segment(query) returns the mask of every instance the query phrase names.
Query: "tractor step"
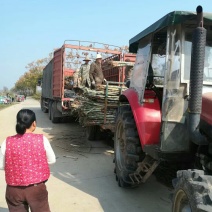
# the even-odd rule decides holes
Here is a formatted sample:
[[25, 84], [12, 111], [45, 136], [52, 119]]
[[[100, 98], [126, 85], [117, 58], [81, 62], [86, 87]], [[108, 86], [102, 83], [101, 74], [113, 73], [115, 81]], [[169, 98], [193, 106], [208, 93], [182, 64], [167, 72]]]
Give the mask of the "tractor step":
[[154, 159], [147, 155], [146, 156], [142, 162], [138, 163], [138, 167], [136, 171], [133, 173], [129, 174], [129, 178], [130, 178], [133, 184], [137, 184], [144, 183], [151, 175], [157, 167], [158, 166], [160, 162]]
[[130, 175], [129, 173], [129, 176], [132, 182], [132, 184], [138, 184], [142, 183], [143, 178], [144, 177], [139, 174], [135, 173], [131, 173]]

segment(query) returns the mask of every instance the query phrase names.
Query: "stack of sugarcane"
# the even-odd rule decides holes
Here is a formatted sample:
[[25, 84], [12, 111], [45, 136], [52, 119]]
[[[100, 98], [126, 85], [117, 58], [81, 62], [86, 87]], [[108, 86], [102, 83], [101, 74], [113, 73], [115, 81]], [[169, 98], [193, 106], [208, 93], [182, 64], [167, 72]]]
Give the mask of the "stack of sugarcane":
[[134, 62], [130, 62], [120, 61], [111, 61], [111, 63], [110, 63], [112, 67], [121, 67], [134, 66]]
[[116, 67], [133, 67], [135, 63], [133, 62], [119, 61], [107, 60], [109, 61], [105, 61], [103, 64], [104, 71], [105, 70], [110, 69]]
[[83, 95], [76, 97], [74, 103], [72, 104], [73, 110], [74, 111], [78, 113], [79, 121], [83, 126], [96, 125], [101, 125], [105, 124], [106, 125], [113, 124], [115, 119], [116, 113], [117, 108], [118, 108], [119, 101], [119, 96], [122, 92], [122, 91], [126, 90], [126, 87], [124, 86], [101, 85], [95, 88], [97, 89], [93, 90], [92, 90], [88, 88], [83, 88]]

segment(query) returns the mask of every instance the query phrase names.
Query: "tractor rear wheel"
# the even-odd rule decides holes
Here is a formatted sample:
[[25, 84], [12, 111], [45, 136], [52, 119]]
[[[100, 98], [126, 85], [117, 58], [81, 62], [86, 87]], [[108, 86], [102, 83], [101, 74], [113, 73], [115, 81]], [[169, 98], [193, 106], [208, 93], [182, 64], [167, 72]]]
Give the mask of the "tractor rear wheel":
[[140, 142], [138, 135], [137, 130], [132, 111], [131, 110], [130, 106], [120, 106], [119, 109], [118, 115], [116, 121], [116, 126], [114, 140], [115, 158], [114, 163], [115, 161], [115, 168], [116, 180], [118, 181], [118, 185], [121, 187], [133, 187], [137, 186], [137, 185], [133, 183], [129, 175], [135, 172], [138, 166], [138, 164], [137, 163], [141, 161], [142, 152]]
[[211, 190], [212, 182], [212, 176], [206, 175], [205, 176], [204, 171], [200, 170], [182, 170], [177, 172], [177, 177], [173, 182], [175, 188], [172, 205], [172, 211], [175, 212], [189, 211], [196, 212], [204, 212], [202, 211], [208, 212], [212, 211], [212, 188]]

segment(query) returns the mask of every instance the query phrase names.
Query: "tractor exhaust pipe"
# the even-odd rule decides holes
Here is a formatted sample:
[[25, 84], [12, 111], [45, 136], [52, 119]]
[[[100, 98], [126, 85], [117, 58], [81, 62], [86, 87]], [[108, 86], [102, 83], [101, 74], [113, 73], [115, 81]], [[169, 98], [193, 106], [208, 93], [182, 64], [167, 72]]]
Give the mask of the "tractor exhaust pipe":
[[209, 143], [208, 142], [205, 136], [204, 136], [199, 132], [199, 128], [200, 116], [202, 108], [202, 93], [203, 81], [204, 63], [205, 55], [206, 35], [207, 31], [203, 26], [203, 10], [201, 6], [198, 6], [196, 10], [197, 14], [197, 23], [198, 27], [193, 31], [192, 42], [191, 60], [190, 73], [190, 92], [188, 108], [189, 116], [189, 132], [190, 140], [194, 143], [198, 145], [206, 145]]

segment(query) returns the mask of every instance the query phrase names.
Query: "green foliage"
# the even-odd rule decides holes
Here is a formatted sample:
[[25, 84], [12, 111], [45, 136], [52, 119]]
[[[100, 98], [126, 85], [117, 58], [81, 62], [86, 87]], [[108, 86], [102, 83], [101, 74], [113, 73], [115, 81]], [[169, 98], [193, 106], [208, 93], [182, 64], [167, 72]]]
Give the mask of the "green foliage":
[[49, 57], [43, 59], [39, 59], [28, 64], [26, 67], [28, 70], [25, 74], [21, 76], [17, 82], [16, 81], [14, 90], [16, 91], [20, 91], [24, 92], [28, 90], [33, 91], [34, 94], [36, 91], [36, 87], [38, 80], [38, 79], [42, 78], [42, 74], [44, 68], [52, 58], [52, 54], [49, 54]]
[[41, 96], [41, 94], [39, 93], [37, 94], [35, 94], [31, 97], [34, 98], [36, 100], [40, 100]]

